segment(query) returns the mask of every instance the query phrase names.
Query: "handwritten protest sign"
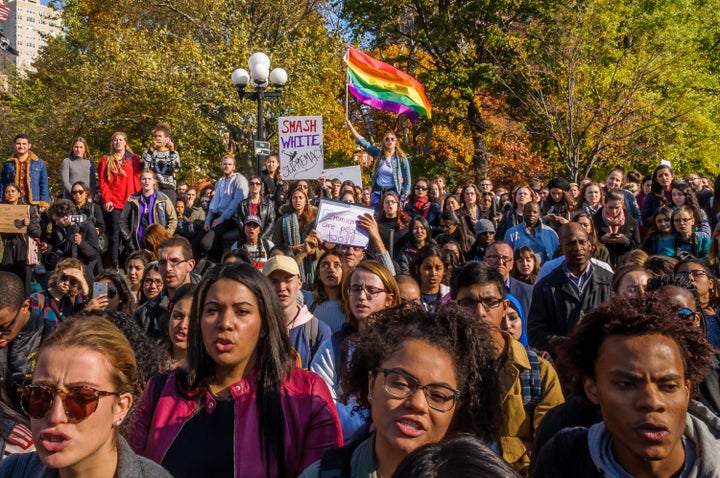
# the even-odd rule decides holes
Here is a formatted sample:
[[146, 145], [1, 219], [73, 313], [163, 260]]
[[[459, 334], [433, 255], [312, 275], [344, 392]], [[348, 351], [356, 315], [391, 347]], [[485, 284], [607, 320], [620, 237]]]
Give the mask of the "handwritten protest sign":
[[280, 117], [278, 130], [279, 134], [281, 172], [285, 179], [317, 179], [321, 175], [324, 164], [323, 131], [322, 116], [297, 116], [295, 117]]
[[27, 205], [18, 205], [0, 204], [0, 233], [27, 233], [27, 227], [24, 223], [25, 218], [28, 217], [29, 211]]
[[354, 166], [334, 168], [327, 169], [324, 171], [326, 179], [330, 180], [336, 178], [341, 181], [350, 180], [356, 185], [362, 187], [362, 181], [361, 168], [358, 164]]
[[363, 229], [358, 228], [357, 223], [358, 217], [363, 214], [368, 213], [372, 214], [374, 209], [354, 204], [342, 203], [337, 201], [325, 200], [320, 200], [315, 229], [323, 241], [343, 245], [366, 248], [369, 242], [369, 238], [367, 232]]

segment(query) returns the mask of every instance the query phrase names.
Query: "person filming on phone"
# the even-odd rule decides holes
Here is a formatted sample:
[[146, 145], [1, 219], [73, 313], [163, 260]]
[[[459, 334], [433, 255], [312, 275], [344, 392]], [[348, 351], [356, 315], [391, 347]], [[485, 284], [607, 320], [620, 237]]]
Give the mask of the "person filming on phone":
[[46, 267], [53, 268], [61, 259], [70, 258], [78, 259], [83, 265], [85, 277], [88, 283], [92, 282], [94, 269], [99, 258], [99, 248], [97, 232], [92, 222], [85, 220], [85, 216], [78, 214], [71, 200], [63, 199], [58, 199], [50, 206], [48, 213], [53, 223], [52, 227], [45, 231], [44, 241], [48, 244], [45, 260]]

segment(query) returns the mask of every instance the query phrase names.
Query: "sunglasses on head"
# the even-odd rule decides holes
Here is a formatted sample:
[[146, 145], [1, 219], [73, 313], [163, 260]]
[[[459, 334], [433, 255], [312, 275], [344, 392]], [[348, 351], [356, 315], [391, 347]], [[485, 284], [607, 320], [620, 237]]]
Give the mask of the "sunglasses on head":
[[85, 419], [97, 410], [100, 398], [110, 395], [119, 396], [119, 393], [102, 391], [86, 386], [77, 386], [66, 389], [37, 384], [33, 384], [22, 388], [20, 403], [23, 410], [30, 418], [39, 419], [45, 417], [52, 407], [55, 395], [60, 395], [66, 415], [71, 421], [79, 422]]

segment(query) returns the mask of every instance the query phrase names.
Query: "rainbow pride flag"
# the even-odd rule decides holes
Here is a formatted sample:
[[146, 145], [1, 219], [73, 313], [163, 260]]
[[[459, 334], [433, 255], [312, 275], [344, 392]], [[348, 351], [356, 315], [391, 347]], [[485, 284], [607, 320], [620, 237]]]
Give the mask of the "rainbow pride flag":
[[350, 47], [344, 58], [348, 68], [348, 89], [360, 102], [377, 109], [406, 115], [413, 123], [421, 117], [431, 118], [431, 106], [425, 94], [423, 86], [413, 77], [385, 63], [379, 61]]

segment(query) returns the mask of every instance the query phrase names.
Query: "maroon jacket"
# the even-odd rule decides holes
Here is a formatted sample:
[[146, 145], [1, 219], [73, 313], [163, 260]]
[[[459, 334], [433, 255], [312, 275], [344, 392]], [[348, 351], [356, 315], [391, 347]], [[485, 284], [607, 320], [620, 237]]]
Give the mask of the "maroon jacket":
[[[280, 388], [281, 402], [286, 424], [285, 450], [285, 463], [287, 476], [296, 477], [312, 463], [322, 458], [325, 451], [342, 445], [342, 433], [337, 413], [328, 389], [323, 380], [313, 373], [296, 368]], [[127, 438], [134, 451], [140, 455], [161, 463], [184, 424], [203, 406], [208, 413], [215, 409], [216, 401], [209, 392], [200, 400], [181, 391], [176, 382], [177, 375], [173, 373], [168, 378], [154, 411], [152, 407], [154, 379], [149, 382], [142, 396]], [[256, 370], [252, 372], [229, 388], [235, 403], [235, 478], [266, 476], [265, 466], [259, 436], [258, 409], [256, 403]], [[276, 464], [272, 463], [269, 476], [278, 476]]]

